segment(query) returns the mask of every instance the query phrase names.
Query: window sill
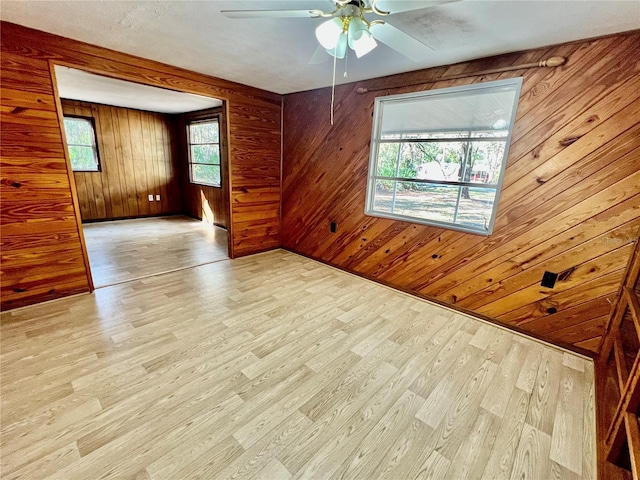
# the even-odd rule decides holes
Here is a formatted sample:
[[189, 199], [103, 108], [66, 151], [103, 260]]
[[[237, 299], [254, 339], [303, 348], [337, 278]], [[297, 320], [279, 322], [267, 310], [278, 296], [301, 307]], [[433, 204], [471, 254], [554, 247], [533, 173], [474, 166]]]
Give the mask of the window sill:
[[191, 181], [190, 184], [198, 186], [203, 186], [215, 188], [222, 188], [222, 185], [211, 184], [196, 182]]
[[372, 217], [380, 218], [411, 223], [449, 230], [458, 231], [464, 233], [483, 236], [487, 237], [491, 235], [492, 229], [485, 231], [475, 229], [461, 225], [442, 222], [414, 217], [407, 216], [385, 212], [372, 211], [367, 209], [365, 211], [365, 215]]

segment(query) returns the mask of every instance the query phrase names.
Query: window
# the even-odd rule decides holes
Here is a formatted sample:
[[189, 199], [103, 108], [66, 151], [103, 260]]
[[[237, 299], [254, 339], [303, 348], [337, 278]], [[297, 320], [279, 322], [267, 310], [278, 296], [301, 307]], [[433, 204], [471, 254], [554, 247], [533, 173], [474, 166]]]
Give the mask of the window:
[[192, 183], [220, 187], [221, 183], [220, 140], [219, 123], [218, 119], [201, 121], [188, 123], [188, 136], [190, 179]]
[[366, 214], [487, 235], [492, 232], [522, 79], [517, 78], [480, 84], [377, 98], [375, 102], [373, 131], [367, 191]]
[[100, 167], [94, 126], [92, 118], [64, 116], [64, 126], [71, 165], [73, 171], [100, 171]]

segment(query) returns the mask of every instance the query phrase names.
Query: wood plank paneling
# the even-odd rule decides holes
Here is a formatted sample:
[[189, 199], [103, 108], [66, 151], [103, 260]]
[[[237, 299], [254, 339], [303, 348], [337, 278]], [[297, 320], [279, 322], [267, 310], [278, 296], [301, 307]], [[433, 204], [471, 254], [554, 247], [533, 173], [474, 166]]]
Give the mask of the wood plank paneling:
[[2, 276], [1, 285], [2, 296], [1, 307], [6, 308], [89, 290], [89, 282], [72, 199], [72, 193], [56, 109], [48, 62], [3, 52], [0, 58], [2, 74], [2, 88], [0, 114], [2, 136], [0, 146], [0, 193], [2, 200], [0, 211], [2, 234], [0, 259]]
[[[60, 124], [55, 105], [51, 64], [59, 64], [117, 78], [226, 100], [229, 132], [230, 198], [237, 196], [239, 204], [260, 214], [247, 225], [246, 215], [238, 221], [233, 210], [228, 223], [231, 239], [231, 256], [245, 255], [279, 246], [280, 201], [262, 195], [261, 187], [280, 195], [281, 128], [281, 96], [273, 93], [31, 29], [2, 21], [0, 29], [2, 81], [0, 112], [2, 126], [2, 200], [9, 212], [22, 212], [22, 216], [3, 229], [3, 240], [27, 247], [32, 240], [42, 244], [42, 258], [38, 275], [30, 276], [28, 267], [3, 271], [2, 308], [9, 308], [89, 290], [88, 267], [63, 271], [58, 268], [52, 233], [68, 233], [75, 229], [76, 237], [64, 237], [65, 246], [83, 263], [85, 259], [78, 227], [68, 220], [75, 215], [74, 187], [69, 180], [65, 185], [59, 174], [67, 172]], [[95, 205], [85, 205], [83, 213], [103, 218], [126, 216], [136, 209], [150, 207], [120, 189], [120, 162], [111, 169], [78, 185], [78, 192], [96, 197]], [[32, 207], [22, 208], [35, 197], [46, 212], [62, 205], [65, 215], [38, 216], [37, 222], [32, 222], [29, 213]], [[151, 182], [166, 199], [178, 193], [178, 186], [156, 182], [155, 177], [176, 177], [158, 168], [151, 176]], [[104, 149], [117, 160], [125, 154], [126, 147], [114, 138], [106, 137]], [[112, 112], [97, 128], [103, 131], [124, 120]], [[166, 144], [169, 130], [162, 128], [164, 157], [168, 156]], [[23, 183], [31, 190], [23, 196], [17, 193]], [[162, 201], [154, 205], [158, 212], [166, 207]], [[149, 136], [149, 147], [156, 143], [160, 132], [156, 131], [156, 142]], [[4, 166], [11, 166], [10, 177], [5, 176]], [[264, 229], [264, 216], [270, 220], [269, 229]], [[47, 180], [48, 174], [59, 175]], [[150, 124], [148, 116], [142, 123]], [[263, 169], [269, 173], [262, 178]], [[161, 155], [158, 147], [154, 155]]]
[[[176, 170], [173, 165], [177, 160], [172, 156], [171, 136], [156, 135], [157, 130], [170, 130], [172, 120], [169, 115], [77, 101], [62, 100], [64, 114], [94, 118], [101, 167], [101, 172], [74, 172], [77, 187], [82, 220], [99, 220], [179, 213], [182, 209], [180, 194], [176, 195], [179, 178], [169, 175]], [[148, 194], [161, 196], [161, 200], [149, 202]], [[167, 198], [168, 191], [166, 186], [171, 184], [174, 196]]]
[[[229, 181], [227, 128], [226, 111], [225, 107], [221, 107], [182, 115], [178, 117], [175, 124], [177, 141], [179, 145], [181, 168], [181, 189], [183, 197], [183, 210], [190, 216], [205, 221], [209, 224], [229, 228]], [[188, 122], [213, 118], [217, 118], [219, 122], [221, 155], [221, 187], [213, 187], [205, 185], [199, 185], [191, 183], [189, 176], [188, 149], [186, 134]]]
[[[596, 352], [613, 296], [619, 287], [640, 217], [640, 31], [605, 38], [579, 42], [340, 86], [336, 90], [335, 126], [330, 125], [328, 117], [330, 90], [321, 89], [284, 96], [284, 146], [282, 246], [381, 282], [461, 308], [561, 345]], [[523, 85], [494, 233], [487, 237], [363, 215], [374, 97], [523, 76]], [[390, 88], [441, 76], [541, 60], [552, 55], [567, 55], [567, 65], [553, 69], [532, 69], [401, 88]], [[571, 274], [551, 290], [538, 286], [545, 270], [558, 273], [571, 270]], [[364, 94], [355, 93], [359, 86], [390, 89]], [[328, 223], [337, 222], [337, 233], [331, 234]]]

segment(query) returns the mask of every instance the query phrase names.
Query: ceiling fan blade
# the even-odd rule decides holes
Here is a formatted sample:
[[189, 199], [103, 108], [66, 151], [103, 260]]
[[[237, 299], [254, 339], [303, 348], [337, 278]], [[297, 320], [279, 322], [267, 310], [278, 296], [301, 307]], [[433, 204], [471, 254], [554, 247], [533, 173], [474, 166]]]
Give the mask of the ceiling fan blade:
[[379, 0], [376, 4], [376, 8], [382, 11], [389, 12], [392, 14], [428, 8], [444, 4], [457, 2], [461, 0], [386, 0]]
[[308, 18], [315, 17], [318, 15], [309, 10], [222, 10], [221, 13], [228, 18]]
[[308, 63], [312, 65], [317, 64], [325, 63], [330, 57], [325, 48], [320, 45], [319, 44], [311, 57]]
[[423, 60], [429, 56], [433, 48], [421, 42], [390, 24], [389, 23], [371, 25], [370, 30], [374, 38], [404, 55], [414, 61], [419, 61]]

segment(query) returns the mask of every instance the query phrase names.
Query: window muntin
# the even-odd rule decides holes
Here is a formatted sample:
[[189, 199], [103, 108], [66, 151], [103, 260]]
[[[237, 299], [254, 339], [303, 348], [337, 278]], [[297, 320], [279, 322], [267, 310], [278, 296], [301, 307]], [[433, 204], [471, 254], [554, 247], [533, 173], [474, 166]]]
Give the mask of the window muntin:
[[219, 187], [221, 186], [220, 135], [218, 118], [189, 123], [187, 130], [189, 157], [190, 179], [191, 183]]
[[365, 214], [488, 235], [492, 232], [521, 84], [521, 78], [480, 84], [377, 98], [374, 111], [374, 121]]
[[100, 171], [100, 167], [94, 124], [91, 118], [68, 116], [64, 116], [64, 125], [68, 150], [72, 168], [73, 171], [84, 172], [93, 172]]

